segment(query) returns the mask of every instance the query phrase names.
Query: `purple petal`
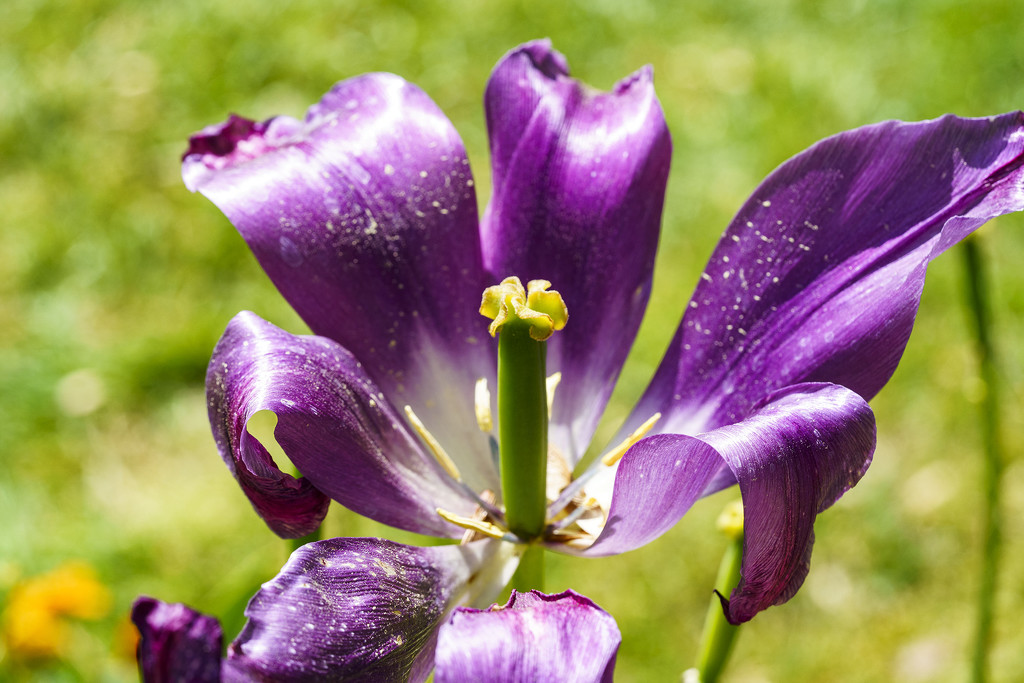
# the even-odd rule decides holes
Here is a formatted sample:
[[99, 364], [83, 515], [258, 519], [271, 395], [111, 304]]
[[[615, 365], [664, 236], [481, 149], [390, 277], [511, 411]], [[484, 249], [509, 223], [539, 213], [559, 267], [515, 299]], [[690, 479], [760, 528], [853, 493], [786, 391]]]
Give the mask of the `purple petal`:
[[710, 486], [723, 460], [739, 484], [744, 503], [745, 543], [741, 582], [734, 592], [726, 614], [736, 623], [750, 620], [758, 611], [790, 599], [806, 577], [816, 515], [832, 504], [861, 478], [870, 462], [875, 442], [874, 418], [866, 402], [857, 394], [839, 385], [802, 384], [777, 392], [744, 420], [695, 437], [662, 433], [642, 440], [627, 452], [617, 470], [607, 526], [585, 555], [595, 556], [624, 552], [643, 545], [668, 530]]
[[167, 604], [149, 597], [139, 597], [133, 605], [131, 617], [140, 634], [137, 654], [141, 678], [148, 683], [176, 683], [180, 681], [199, 683], [214, 683], [220, 681], [222, 630], [216, 619], [199, 613], [182, 604]]
[[378, 539], [339, 538], [306, 545], [295, 551], [280, 573], [253, 597], [246, 610], [248, 621], [239, 636], [229, 647], [226, 667], [238, 679], [286, 681], [406, 681], [422, 649], [430, 644], [436, 627], [470, 580], [492, 557], [498, 542], [424, 548], [410, 547]]
[[[640, 441], [626, 453], [615, 472], [609, 517], [598, 539], [584, 553], [589, 556], [605, 556], [629, 551], [642, 546], [663, 534], [677, 522], [703, 494], [708, 484], [722, 465], [722, 456], [700, 438], [675, 434], [659, 434]], [[565, 550], [554, 545], [554, 550]]]
[[[309, 533], [321, 520], [331, 497], [352, 510], [387, 524], [420, 533], [457, 537], [463, 532], [436, 515], [437, 506], [462, 515], [471, 515], [476, 506], [409, 433], [402, 419], [350, 353], [329, 338], [291, 335], [247, 311], [235, 316], [213, 353], [206, 380], [211, 426], [222, 456], [257, 511], [275, 532], [289, 538]], [[272, 410], [278, 417], [275, 438], [304, 477], [297, 480], [280, 471], [263, 445], [245, 429], [250, 418], [260, 410]]]
[[568, 303], [569, 324], [549, 341], [548, 371], [564, 373], [554, 401], [550, 440], [575, 464], [586, 448], [637, 331], [648, 298], [672, 145], [653, 86], [650, 66], [619, 82], [611, 93], [598, 92], [568, 77], [565, 59], [542, 40], [514, 49], [496, 66], [486, 90], [485, 101], [492, 152], [494, 194], [485, 217], [483, 233], [484, 262], [496, 282], [507, 275], [549, 280]]
[[667, 414], [659, 429], [693, 434], [744, 418], [755, 404], [773, 391], [797, 382], [822, 381], [845, 385], [870, 400], [894, 372], [910, 334], [929, 261], [989, 219], [1024, 207], [1024, 115], [1016, 113], [988, 119], [962, 119], [950, 116], [921, 123], [889, 122], [850, 131], [820, 142], [773, 171], [738, 213], [714, 252], [663, 363], [629, 424], [637, 424], [657, 410]]
[[483, 610], [458, 607], [440, 629], [436, 657], [435, 682], [440, 683], [531, 683], [535, 681], [594, 682], [611, 683], [621, 635], [613, 618], [589, 599], [570, 590], [557, 595], [547, 595], [534, 590], [526, 594], [513, 591], [507, 605]]
[[700, 437], [720, 452], [740, 486], [744, 507], [744, 551], [741, 580], [726, 604], [726, 615], [733, 624], [748, 621], [759, 611], [790, 600], [802, 584], [809, 568], [814, 519], [859, 481], [869, 466], [875, 445], [875, 422], [871, 410], [861, 397], [844, 387], [824, 384], [808, 384], [791, 387], [771, 397], [766, 404], [741, 423], [726, 426]]
[[391, 74], [370, 74], [339, 83], [299, 121], [282, 117], [259, 123], [236, 117], [194, 135], [182, 164], [186, 186], [203, 193], [221, 208], [245, 239], [269, 277], [315, 333], [334, 339], [352, 352], [396, 407], [409, 403], [455, 458], [466, 478], [478, 488], [497, 486], [497, 476], [489, 457], [486, 437], [479, 432], [474, 419], [473, 391], [476, 378], [494, 376], [494, 355], [478, 310], [482, 290], [492, 283], [483, 276], [473, 181], [462, 142], [444, 115], [420, 89]]

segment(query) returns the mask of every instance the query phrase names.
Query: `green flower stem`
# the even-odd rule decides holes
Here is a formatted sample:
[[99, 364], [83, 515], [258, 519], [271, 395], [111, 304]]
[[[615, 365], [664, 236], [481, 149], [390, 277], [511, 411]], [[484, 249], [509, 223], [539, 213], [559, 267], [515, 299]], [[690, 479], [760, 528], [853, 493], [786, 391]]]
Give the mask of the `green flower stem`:
[[542, 535], [546, 519], [546, 483], [548, 422], [545, 365], [546, 343], [531, 339], [527, 323], [516, 320], [503, 325], [499, 334], [497, 397], [499, 424], [500, 463], [502, 492], [508, 529], [525, 541], [530, 541]]
[[323, 523], [316, 530], [302, 537], [287, 539], [287, 552], [290, 554], [305, 544], [317, 541], [322, 540], [323, 536]]
[[[715, 683], [728, 662], [739, 628], [729, 623], [725, 618], [722, 605], [718, 595], [713, 594], [707, 611], [696, 668], [699, 673], [700, 683]], [[715, 584], [715, 590], [722, 595], [728, 596], [739, 581], [743, 549], [743, 534], [739, 533], [736, 538], [731, 538], [722, 559]]]
[[520, 560], [519, 565], [509, 587], [523, 593], [532, 589], [544, 590], [544, 562], [545, 552], [542, 547], [535, 545], [529, 545]]
[[968, 285], [968, 311], [975, 337], [975, 351], [984, 392], [980, 407], [981, 435], [984, 453], [983, 496], [983, 541], [981, 583], [978, 596], [978, 609], [973, 648], [971, 680], [975, 683], [983, 683], [988, 680], [989, 652], [991, 648], [998, 567], [1002, 534], [1000, 495], [1005, 458], [1000, 438], [999, 379], [990, 333], [991, 323], [984, 261], [975, 237], [966, 241], [962, 250]]

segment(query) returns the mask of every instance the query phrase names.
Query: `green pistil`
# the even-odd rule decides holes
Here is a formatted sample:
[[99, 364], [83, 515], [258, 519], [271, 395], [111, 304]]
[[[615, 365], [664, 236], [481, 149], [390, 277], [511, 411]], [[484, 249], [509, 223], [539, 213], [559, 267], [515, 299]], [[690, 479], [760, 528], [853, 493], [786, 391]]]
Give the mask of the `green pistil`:
[[493, 320], [489, 330], [492, 336], [498, 335], [498, 365], [497, 398], [501, 479], [506, 520], [509, 530], [524, 541], [531, 541], [541, 536], [546, 522], [546, 483], [548, 414], [545, 359], [547, 338], [565, 325], [567, 318], [565, 306], [558, 292], [547, 291], [550, 283], [543, 281], [530, 281], [528, 292], [517, 278], [512, 277], [484, 291], [480, 312]]
[[323, 539], [323, 523], [319, 527], [309, 534], [301, 537], [289, 539], [287, 542], [289, 555], [299, 548], [308, 543], [318, 541]]
[[546, 510], [547, 409], [546, 400], [545, 363], [546, 343], [531, 339], [529, 325], [512, 323], [503, 326], [498, 345], [498, 400], [500, 460], [503, 498], [506, 506], [506, 519], [510, 530], [524, 540], [538, 537], [544, 529]]

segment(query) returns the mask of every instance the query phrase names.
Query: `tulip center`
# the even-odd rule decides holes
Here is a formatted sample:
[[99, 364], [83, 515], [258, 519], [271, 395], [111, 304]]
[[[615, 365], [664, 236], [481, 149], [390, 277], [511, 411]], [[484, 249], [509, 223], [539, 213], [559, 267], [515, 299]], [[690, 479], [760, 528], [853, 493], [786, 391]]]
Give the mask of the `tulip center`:
[[[492, 447], [497, 453], [501, 478], [502, 506], [496, 506], [493, 492], [474, 493], [463, 483], [463, 487], [479, 502], [478, 511], [471, 517], [463, 517], [438, 508], [438, 515], [467, 531], [463, 542], [486, 536], [520, 544], [520, 565], [512, 585], [521, 590], [542, 587], [543, 563], [540, 542], [587, 548], [607, 522], [607, 505], [586, 494], [583, 487], [598, 471], [614, 467], [630, 447], [646, 435], [661, 416], [657, 413], [601, 458], [600, 463], [575, 479], [561, 455], [547, 447], [550, 409], [562, 373], [546, 374], [546, 342], [553, 333], [564, 328], [569, 317], [561, 294], [550, 290], [550, 281], [531, 280], [525, 288], [517, 277], [510, 277], [484, 291], [479, 312], [492, 320], [488, 331], [498, 339], [497, 396], [497, 420], [490, 414], [491, 398], [486, 379], [478, 380], [475, 390], [476, 419], [481, 430], [490, 435], [497, 424], [497, 439], [491, 438]], [[407, 406], [409, 420], [440, 464], [457, 482], [463, 482], [453, 462]]]

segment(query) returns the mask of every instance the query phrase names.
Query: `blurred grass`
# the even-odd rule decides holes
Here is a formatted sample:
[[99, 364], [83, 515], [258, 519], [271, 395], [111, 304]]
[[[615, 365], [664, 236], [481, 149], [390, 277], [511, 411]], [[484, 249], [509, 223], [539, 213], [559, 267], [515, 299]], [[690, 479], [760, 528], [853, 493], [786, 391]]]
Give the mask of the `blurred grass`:
[[[123, 618], [138, 592], [187, 602], [224, 618], [229, 639], [238, 631], [245, 597], [278, 570], [286, 551], [257, 520], [216, 454], [206, 423], [202, 381], [211, 348], [233, 313], [246, 307], [295, 332], [304, 328], [259, 271], [240, 238], [211, 204], [183, 189], [177, 164], [188, 134], [235, 111], [252, 118], [301, 113], [337, 80], [370, 70], [394, 71], [423, 87], [450, 116], [466, 142], [483, 198], [488, 194], [487, 152], [481, 98], [488, 71], [505, 50], [527, 39], [549, 35], [580, 77], [603, 89], [644, 63], [651, 63], [676, 146], [652, 304], [601, 433], [607, 436], [649, 379], [718, 233], [757, 182], [777, 164], [827, 134], [888, 118], [926, 119], [948, 112], [980, 117], [1024, 106], [1024, 6], [1012, 0], [961, 2], [755, 1], [499, 3], [464, 0], [238, 3], [221, 0], [148, 2], [8, 0], [0, 12], [0, 231], [0, 458], [0, 604], [19, 578], [42, 574], [70, 557], [89, 561], [114, 593], [115, 608], [104, 620], [72, 623], [65, 660], [25, 663], [6, 653], [0, 663], [0, 680], [119, 681], [135, 677]], [[876, 461], [862, 483], [818, 522], [814, 564], [806, 586], [790, 604], [767, 611], [742, 630], [728, 681], [954, 681], [966, 678], [978, 567], [981, 462], [975, 410], [980, 391], [966, 323], [961, 267], [952, 253], [933, 265], [914, 337], [898, 373], [874, 404], [880, 428]], [[617, 667], [621, 681], [674, 680], [691, 662], [723, 541], [711, 529], [728, 491], [698, 505], [668, 536], [637, 552], [605, 560], [552, 559], [551, 590], [572, 586], [612, 611], [626, 636]], [[1024, 320], [1024, 220], [1014, 215], [983, 229], [982, 249], [991, 260], [996, 341], [1003, 363], [1008, 451], [1020, 448]], [[1007, 544], [997, 608], [993, 681], [1013, 681], [1024, 666], [1024, 643], [1017, 617], [1024, 605], [1024, 464], [1017, 458], [1007, 471]], [[372, 523], [339, 511], [329, 521], [336, 533], [382, 534]]]

